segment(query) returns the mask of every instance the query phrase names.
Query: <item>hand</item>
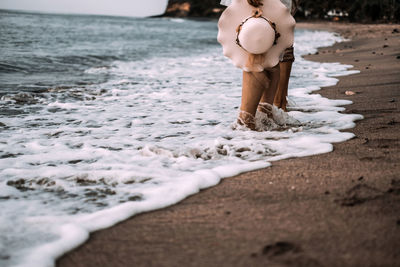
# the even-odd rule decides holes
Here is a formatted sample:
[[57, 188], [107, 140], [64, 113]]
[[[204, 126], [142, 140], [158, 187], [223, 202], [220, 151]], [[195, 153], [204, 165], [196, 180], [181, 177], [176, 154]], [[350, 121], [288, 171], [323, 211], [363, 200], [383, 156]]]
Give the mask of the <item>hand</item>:
[[249, 4], [255, 7], [259, 7], [263, 5], [262, 2], [262, 0], [247, 0]]

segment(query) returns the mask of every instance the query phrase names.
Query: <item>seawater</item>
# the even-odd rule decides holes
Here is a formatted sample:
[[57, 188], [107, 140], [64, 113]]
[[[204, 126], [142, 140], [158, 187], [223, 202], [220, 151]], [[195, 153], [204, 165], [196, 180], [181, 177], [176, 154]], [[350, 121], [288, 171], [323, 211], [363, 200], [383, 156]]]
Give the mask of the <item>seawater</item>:
[[241, 72], [222, 56], [222, 49], [216, 40], [217, 26], [215, 21], [198, 21], [162, 18], [142, 19], [90, 16], [73, 16], [17, 13], [0, 11], [0, 266], [53, 266], [56, 258], [84, 242], [90, 232], [109, 227], [136, 214], [172, 205], [202, 189], [218, 184], [222, 178], [233, 176], [243, 172], [270, 166], [270, 162], [286, 158], [313, 155], [332, 151], [332, 143], [345, 141], [353, 137], [352, 133], [339, 131], [353, 127], [361, 116], [340, 113], [350, 101], [326, 99], [312, 92], [337, 83], [336, 76], [357, 73], [351, 67], [337, 63], [320, 63], [303, 60], [301, 55], [315, 52], [317, 47], [328, 46], [343, 39], [329, 32], [300, 30], [296, 31], [296, 59], [290, 83], [290, 119], [297, 121], [296, 125], [259, 132], [231, 129], [239, 110], [241, 91]]

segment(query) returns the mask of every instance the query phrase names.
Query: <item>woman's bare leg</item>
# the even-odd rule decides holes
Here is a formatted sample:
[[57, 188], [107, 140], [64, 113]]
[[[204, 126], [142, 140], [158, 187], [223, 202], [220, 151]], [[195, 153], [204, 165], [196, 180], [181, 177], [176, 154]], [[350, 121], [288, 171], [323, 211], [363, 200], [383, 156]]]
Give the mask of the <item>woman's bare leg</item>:
[[280, 73], [280, 79], [277, 93], [276, 94], [274, 101], [274, 105], [284, 110], [285, 111], [287, 111], [287, 103], [288, 87], [290, 75], [291, 73], [292, 65], [295, 59], [294, 54], [294, 49], [295, 48], [291, 47], [286, 49], [284, 53], [282, 62], [280, 64], [280, 68], [281, 72]]
[[281, 76], [279, 84], [277, 93], [274, 100], [274, 105], [284, 110], [285, 111], [287, 111], [287, 103], [288, 87], [291, 70], [292, 66], [292, 62], [282, 62], [280, 63], [281, 67]]
[[259, 109], [262, 112], [269, 114], [272, 110], [266, 109], [267, 107], [266, 105], [262, 105], [263, 103], [267, 103], [271, 105], [274, 103], [274, 99], [277, 91], [280, 79], [280, 65], [277, 65], [271, 69], [267, 70], [264, 71], [269, 80], [269, 84], [264, 89], [263, 94], [261, 98]]
[[262, 96], [265, 91], [269, 86], [270, 80], [267, 72], [245, 72], [244, 70], [243, 75], [242, 91], [241, 108], [240, 106], [241, 113], [239, 114], [238, 123], [246, 125], [249, 129], [255, 130], [255, 123], [254, 119], [257, 109], [259, 103]]

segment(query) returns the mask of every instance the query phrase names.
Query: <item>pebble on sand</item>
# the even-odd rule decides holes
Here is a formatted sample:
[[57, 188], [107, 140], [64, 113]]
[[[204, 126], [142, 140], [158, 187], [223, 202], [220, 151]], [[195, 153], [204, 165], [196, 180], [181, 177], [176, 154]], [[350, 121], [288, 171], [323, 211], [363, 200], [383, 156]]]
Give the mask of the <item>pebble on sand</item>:
[[345, 91], [345, 95], [350, 96], [357, 94], [356, 93], [356, 92], [348, 90], [349, 91]]

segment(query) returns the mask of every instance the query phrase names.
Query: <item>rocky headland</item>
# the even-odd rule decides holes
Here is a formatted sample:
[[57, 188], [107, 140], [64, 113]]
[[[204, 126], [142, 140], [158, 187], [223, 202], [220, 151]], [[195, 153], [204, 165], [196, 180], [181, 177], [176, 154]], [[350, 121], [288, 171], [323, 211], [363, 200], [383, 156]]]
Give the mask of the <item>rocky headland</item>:
[[195, 0], [170, 0], [168, 4], [167, 10], [163, 16], [172, 17], [202, 17], [215, 18], [219, 17], [224, 9], [224, 7], [219, 4], [221, 2], [218, 0], [201, 0], [203, 1]]

